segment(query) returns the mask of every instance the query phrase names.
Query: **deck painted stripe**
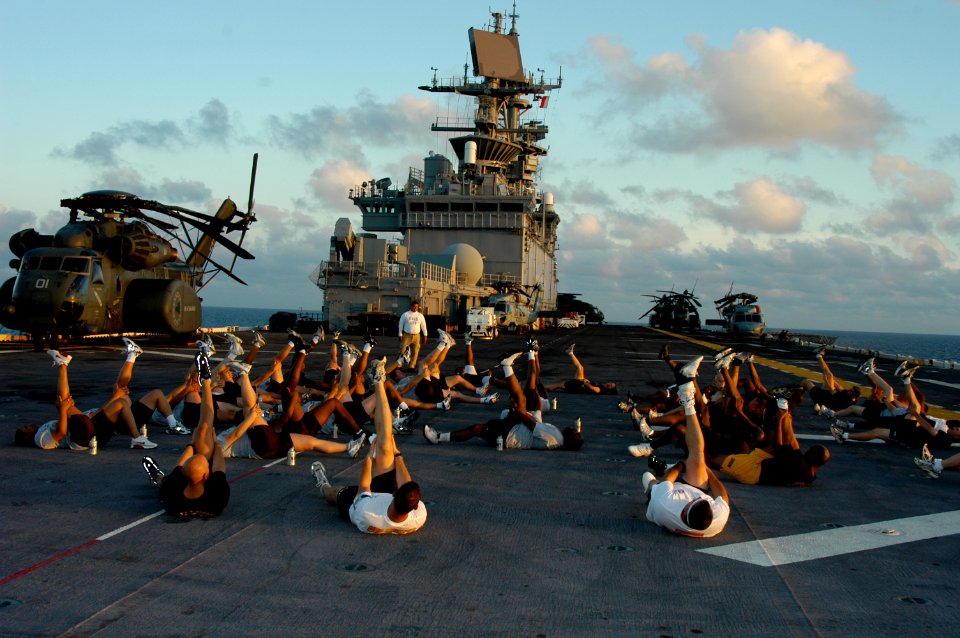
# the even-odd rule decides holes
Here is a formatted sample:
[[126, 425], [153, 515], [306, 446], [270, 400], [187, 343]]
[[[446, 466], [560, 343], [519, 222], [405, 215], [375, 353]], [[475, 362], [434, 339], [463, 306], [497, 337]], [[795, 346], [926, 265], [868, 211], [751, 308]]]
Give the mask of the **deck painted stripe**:
[[699, 552], [764, 567], [770, 567], [826, 558], [924, 540], [960, 534], [960, 510], [943, 513], [881, 521], [860, 525], [746, 542], [699, 550]]
[[[24, 569], [0, 579], [0, 586], [4, 585], [26, 575], [41, 569], [53, 563], [134, 528], [165, 513], [165, 510], [160, 510], [121, 527], [115, 529], [82, 544], [53, 556]], [[228, 482], [232, 484], [245, 478], [258, 473], [263, 470], [285, 462], [286, 458], [280, 458], [240, 475]], [[345, 469], [333, 476], [338, 475], [349, 468]]]

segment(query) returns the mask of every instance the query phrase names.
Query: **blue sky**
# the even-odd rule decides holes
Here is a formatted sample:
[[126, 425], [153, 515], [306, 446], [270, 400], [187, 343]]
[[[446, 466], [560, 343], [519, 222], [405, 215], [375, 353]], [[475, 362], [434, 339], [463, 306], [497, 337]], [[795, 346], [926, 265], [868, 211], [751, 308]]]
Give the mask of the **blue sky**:
[[[542, 163], [542, 189], [554, 193], [560, 218], [559, 290], [582, 293], [613, 321], [632, 321], [648, 310], [655, 289], [696, 289], [709, 319], [713, 303], [732, 286], [758, 294], [770, 327], [960, 334], [960, 217], [956, 200], [960, 161], [955, 32], [960, 20], [960, 2], [947, 0], [600, 2], [585, 10], [585, 3], [527, 0], [518, 3], [520, 43], [526, 69], [565, 80], [546, 108], [531, 114], [548, 125], [550, 156]], [[439, 77], [461, 76], [469, 55], [467, 29], [488, 24], [488, 7], [509, 13], [511, 5], [456, 1], [334, 3], [330, 2], [24, 2], [6, 2], [0, 28], [0, 239], [26, 226], [53, 233], [65, 220], [59, 199], [109, 187], [200, 210], [212, 210], [228, 195], [245, 208], [252, 154], [260, 152], [254, 226], [245, 243], [258, 257], [237, 269], [247, 288], [221, 277], [203, 291], [211, 305], [316, 309], [322, 294], [307, 281], [310, 271], [329, 254], [329, 236], [338, 217], [359, 219], [346, 195], [350, 187], [371, 177], [399, 181], [431, 151], [455, 157], [443, 137], [428, 131], [435, 118], [469, 114], [473, 104], [460, 98], [417, 91], [437, 67]], [[0, 260], [12, 257], [3, 240]]]

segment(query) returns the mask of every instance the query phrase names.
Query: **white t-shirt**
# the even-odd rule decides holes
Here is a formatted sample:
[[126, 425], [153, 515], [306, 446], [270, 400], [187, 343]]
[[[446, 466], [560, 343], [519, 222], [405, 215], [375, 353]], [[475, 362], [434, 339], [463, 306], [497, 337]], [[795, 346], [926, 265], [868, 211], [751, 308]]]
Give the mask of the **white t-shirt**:
[[420, 501], [417, 508], [408, 513], [407, 518], [401, 522], [391, 521], [387, 515], [388, 508], [394, 497], [390, 494], [365, 491], [358, 494], [349, 510], [350, 520], [362, 532], [373, 534], [407, 534], [415, 532], [425, 524], [427, 517], [427, 512], [424, 503]]
[[504, 443], [505, 449], [526, 449], [549, 450], [563, 447], [563, 436], [560, 430], [551, 424], [538, 422], [532, 432], [525, 424], [517, 424], [509, 432]]
[[[729, 506], [722, 497], [712, 498], [699, 489], [683, 483], [675, 483], [668, 481], [657, 482], [652, 488], [646, 514], [647, 519], [677, 534], [695, 537], [712, 537], [722, 531], [728, 519], [730, 511]], [[706, 530], [694, 530], [681, 521], [681, 512], [691, 502], [702, 498], [708, 500], [711, 504], [713, 512], [713, 521]]]
[[229, 447], [225, 446], [226, 440], [232, 436], [238, 426], [236, 426], [223, 431], [217, 435], [218, 441], [223, 449], [223, 454], [225, 458], [241, 458], [260, 459], [253, 449], [250, 438], [245, 434], [241, 436]]
[[77, 451], [87, 451], [89, 448], [72, 442], [69, 432], [59, 441], [55, 440], [53, 433], [57, 428], [58, 420], [53, 420], [45, 423], [38, 427], [34, 441], [36, 446], [45, 450], [50, 450], [59, 448]]
[[428, 335], [426, 321], [423, 315], [419, 312], [409, 310], [402, 314], [399, 323], [399, 336], [404, 336], [404, 333]]

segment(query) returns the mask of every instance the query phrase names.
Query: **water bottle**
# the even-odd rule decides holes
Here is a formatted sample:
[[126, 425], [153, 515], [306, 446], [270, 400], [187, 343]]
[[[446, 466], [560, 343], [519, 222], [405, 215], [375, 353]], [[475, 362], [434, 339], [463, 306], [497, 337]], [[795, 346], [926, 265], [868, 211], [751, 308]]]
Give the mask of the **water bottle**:
[[496, 442], [496, 447], [497, 451], [503, 451], [504, 447], [504, 440], [502, 436], [498, 436]]
[[296, 466], [296, 450], [292, 447], [287, 451], [286, 461], [286, 465], [291, 466]]
[[335, 440], [339, 438], [339, 434], [338, 425], [334, 423], [332, 430], [332, 436]]
[[576, 432], [580, 433], [582, 429], [582, 422], [580, 417], [577, 417], [575, 424]]
[[557, 410], [558, 402], [556, 397], [555, 396], [552, 400], [552, 410], [555, 411]]
[[140, 436], [146, 439], [148, 430], [146, 425], [142, 425], [140, 429]]
[[96, 456], [98, 453], [98, 449], [97, 445], [98, 445], [96, 436], [92, 436], [90, 440], [88, 446], [89, 444], [89, 454], [92, 456]]

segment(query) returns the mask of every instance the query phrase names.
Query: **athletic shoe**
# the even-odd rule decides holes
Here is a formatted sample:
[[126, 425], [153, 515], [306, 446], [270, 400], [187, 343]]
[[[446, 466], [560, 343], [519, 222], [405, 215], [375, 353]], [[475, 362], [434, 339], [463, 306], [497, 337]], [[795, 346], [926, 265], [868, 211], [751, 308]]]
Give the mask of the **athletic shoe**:
[[254, 348], [260, 348], [267, 344], [263, 337], [258, 331], [252, 330], [253, 338], [252, 344]]
[[234, 360], [244, 355], [244, 349], [242, 346], [242, 341], [232, 333], [225, 333], [225, 336], [230, 343], [229, 354], [225, 357], [229, 360]]
[[413, 423], [419, 418], [419, 414], [418, 410], [398, 408], [397, 414], [394, 420], [394, 432], [401, 434], [411, 434], [413, 431]]
[[252, 367], [250, 364], [243, 362], [236, 361], [232, 361], [228, 364], [233, 373], [239, 376], [245, 374], [249, 374]]
[[430, 443], [435, 445], [440, 443], [439, 433], [429, 425], [423, 425], [423, 435], [426, 440]]
[[347, 444], [347, 454], [353, 458], [357, 458], [361, 450], [366, 439], [366, 433], [361, 432]]
[[894, 373], [894, 375], [898, 377], [902, 377], [903, 372], [911, 367], [909, 360], [905, 360], [899, 364]]
[[53, 366], [67, 366], [72, 359], [72, 355], [62, 355], [59, 351], [51, 349], [46, 352], [52, 358], [53, 362]]
[[835, 423], [830, 425], [830, 431], [837, 443], [844, 444], [846, 440], [843, 427]]
[[661, 414], [655, 410], [654, 409], [650, 409], [645, 417], [650, 418], [655, 418], [661, 416]]
[[681, 405], [684, 406], [692, 402], [695, 397], [695, 390], [693, 382], [691, 381], [678, 387], [678, 398]]
[[921, 366], [912, 364], [908, 362], [905, 362], [897, 369], [896, 376], [904, 380], [911, 379], [919, 368]]
[[340, 336], [341, 332], [340, 330], [335, 330], [333, 333], [333, 338], [334, 340], [338, 340]]
[[481, 403], [486, 404], [496, 404], [498, 401], [500, 396], [499, 393], [494, 393], [490, 395], [481, 398]]
[[203, 339], [197, 343], [203, 348], [204, 352], [208, 357], [212, 356], [216, 353], [216, 349], [209, 334], [204, 334]]
[[414, 429], [412, 425], [403, 419], [395, 419], [393, 423], [393, 433], [396, 435], [409, 435], [413, 433]]
[[654, 433], [651, 427], [647, 423], [645, 418], [635, 411], [632, 415], [634, 428], [640, 432], [644, 441], [648, 441]]
[[173, 426], [167, 426], [165, 430], [166, 434], [175, 435], [189, 435], [193, 432], [188, 428], [181, 422], [178, 419]]
[[874, 364], [874, 358], [869, 358], [861, 364], [858, 368], [858, 372], [865, 374], [870, 374], [875, 373]]
[[143, 353], [143, 350], [134, 342], [130, 339], [122, 336], [122, 340], [126, 347], [128, 354], [132, 354], [138, 356]]
[[565, 350], [565, 354], [569, 355], [573, 355], [575, 346], [575, 343], [571, 343]]
[[325, 341], [325, 334], [322, 325], [317, 329], [312, 337], [313, 344], [317, 344]]
[[452, 399], [448, 396], [442, 401], [437, 404], [437, 408], [442, 410], [449, 411], [452, 406]]
[[314, 461], [311, 465], [311, 473], [315, 480], [315, 486], [319, 488], [331, 485], [326, 473], [325, 467], [321, 461]]
[[754, 356], [754, 352], [741, 352], [736, 355], [736, 358], [743, 362], [748, 362], [753, 361]]
[[914, 462], [916, 466], [927, 474], [930, 478], [940, 478], [942, 470], [938, 470], [935, 464], [935, 461], [931, 459], [921, 458], [914, 458]]
[[826, 418], [835, 418], [835, 411], [829, 408], [821, 406], [820, 416]]
[[130, 447], [133, 449], [152, 449], [157, 447], [157, 444], [151, 441], [145, 436], [142, 435], [131, 439]]
[[464, 344], [469, 347], [472, 343], [473, 339], [472, 335], [469, 331], [464, 334]]
[[925, 443], [922, 448], [921, 453], [921, 459], [929, 461], [933, 461], [935, 458], [928, 446], [929, 445]]
[[513, 362], [520, 356], [521, 352], [517, 352], [517, 353], [503, 357], [500, 363], [503, 366], [512, 366]]
[[634, 457], [639, 458], [649, 457], [653, 453], [653, 448], [649, 444], [645, 443], [640, 444], [628, 446], [628, 450]]
[[728, 369], [733, 361], [736, 354], [735, 352], [730, 352], [725, 356], [715, 363], [716, 369], [720, 370], [724, 369]]
[[666, 462], [652, 453], [647, 459], [647, 464], [651, 471], [658, 476], [661, 476], [666, 470]]
[[484, 384], [479, 387], [475, 388], [475, 392], [478, 396], [483, 397], [488, 393], [489, 389], [489, 384]]
[[714, 357], [714, 361], [717, 363], [725, 357], [733, 353], [734, 353], [733, 349], [728, 347], [718, 352]]
[[387, 375], [385, 370], [386, 362], [386, 357], [384, 357], [376, 361], [375, 367], [372, 376], [372, 381], [374, 385], [381, 384], [385, 381]]
[[150, 480], [155, 486], [160, 487], [160, 479], [164, 477], [165, 475], [156, 464], [152, 458], [148, 456], [144, 456], [142, 459], [142, 465]]
[[815, 352], [815, 357], [819, 359], [823, 358], [826, 352], [827, 352], [827, 348], [825, 346], [818, 348]]
[[634, 407], [635, 403], [622, 401], [618, 403], [618, 409], [623, 413], [627, 413], [632, 411]]
[[695, 379], [698, 373], [698, 368], [703, 359], [703, 356], [699, 356], [694, 359], [683, 366], [677, 374], [678, 378], [677, 380], [681, 383]]
[[843, 429], [844, 431], [849, 432], [854, 429], [854, 424], [851, 422], [838, 419], [834, 419], [834, 423]]
[[669, 346], [666, 342], [662, 347], [658, 355], [658, 360], [666, 360], [670, 358], [669, 350]]
[[363, 340], [364, 344], [374, 347], [377, 343], [376, 339], [370, 334], [368, 333], [364, 335]]
[[406, 346], [400, 354], [398, 360], [403, 363], [408, 364], [411, 362], [410, 346]]
[[197, 354], [195, 356], [195, 361], [199, 375], [199, 380], [208, 380], [212, 378], [212, 375], [209, 362], [208, 355], [204, 352], [204, 348], [201, 347]]

